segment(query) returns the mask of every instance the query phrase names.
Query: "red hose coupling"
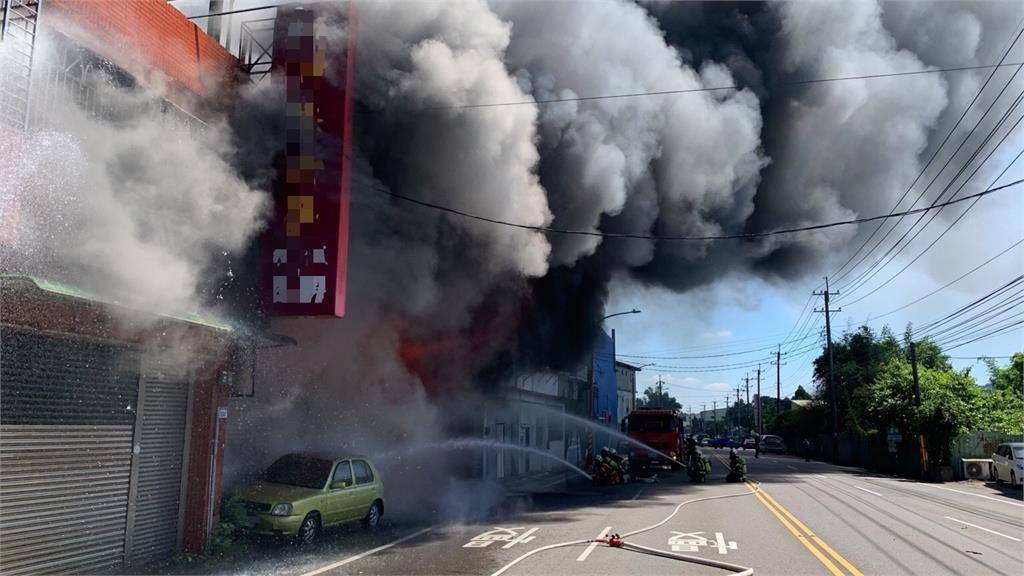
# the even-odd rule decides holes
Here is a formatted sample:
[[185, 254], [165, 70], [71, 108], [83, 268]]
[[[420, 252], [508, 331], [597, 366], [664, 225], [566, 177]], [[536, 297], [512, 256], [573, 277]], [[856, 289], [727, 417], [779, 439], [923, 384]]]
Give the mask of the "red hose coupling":
[[612, 547], [621, 547], [623, 542], [622, 538], [617, 534], [612, 534], [607, 540], [608, 545]]

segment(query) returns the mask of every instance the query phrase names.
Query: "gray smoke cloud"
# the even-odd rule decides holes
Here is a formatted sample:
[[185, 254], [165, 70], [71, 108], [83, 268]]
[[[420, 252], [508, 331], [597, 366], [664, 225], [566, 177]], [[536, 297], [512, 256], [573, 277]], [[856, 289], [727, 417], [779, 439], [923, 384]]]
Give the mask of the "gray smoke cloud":
[[[359, 4], [357, 147], [361, 156], [354, 178], [349, 317], [333, 323], [285, 322], [274, 326], [302, 342], [265, 371], [267, 404], [247, 406], [238, 427], [246, 462], [264, 464], [289, 447], [339, 447], [361, 451], [423, 446], [474, 428], [461, 426], [477, 416], [476, 394], [506, 380], [513, 368], [569, 367], [584, 358], [612, 281], [640, 282], [675, 291], [704, 288], [729, 275], [757, 274], [781, 281], [791, 281], [847, 250], [860, 230], [853, 227], [739, 243], [640, 241], [542, 234], [473, 221], [389, 199], [372, 188], [380, 188], [480, 215], [525, 224], [584, 230], [672, 235], [706, 235], [806, 225], [886, 212], [910, 183], [940, 135], [978, 87], [984, 72], [897, 77], [792, 88], [784, 83], [794, 79], [899, 72], [927, 67], [992, 63], [1010, 29], [993, 6], [811, 2], [703, 7], [674, 3], [604, 2], [368, 2]], [[536, 104], [536, 100], [737, 85], [738, 90]], [[259, 427], [267, 415], [289, 421], [279, 442]], [[402, 355], [408, 342], [436, 345], [415, 362]], [[926, 22], [927, 35], [911, 26], [916, 17]], [[465, 107], [506, 101], [515, 106]]]
[[[103, 120], [76, 104], [75, 95], [54, 86], [36, 103], [45, 109], [45, 123], [25, 133], [12, 131], [0, 141], [0, 198], [3, 202], [6, 233], [1, 247], [5, 273], [31, 274], [66, 283], [135, 308], [163, 312], [196, 311], [205, 307], [199, 291], [212, 278], [232, 273], [216, 267], [221, 251], [243, 251], [262, 226], [269, 195], [243, 181], [231, 161], [234, 151], [226, 124], [215, 120], [204, 128], [188, 129], [175, 115], [156, 112], [157, 91], [120, 88], [98, 71], [82, 87], [93, 102], [102, 102]], [[36, 71], [41, 78], [53, 56], [47, 35], [37, 45]]]
[[[656, 225], [660, 234], [712, 235], [742, 223], [752, 208], [750, 201], [766, 160], [759, 151], [761, 122], [758, 99], [750, 90], [742, 90], [559, 103], [543, 106], [540, 118], [541, 175], [559, 227], [598, 231], [603, 216], [621, 216], [619, 224], [635, 233], [652, 233]], [[654, 20], [639, 6], [625, 2], [564, 2], [547, 4], [540, 11], [535, 4], [510, 2], [497, 4], [498, 13], [512, 22], [514, 32], [507, 62], [538, 99], [586, 97], [595, 95], [639, 93], [735, 85], [730, 69], [718, 62], [706, 62], [695, 68], [684, 64], [677, 49], [668, 45]], [[601, 239], [593, 237], [556, 238], [552, 264], [571, 266], [596, 251]], [[622, 265], [633, 267], [649, 263], [655, 248], [649, 243], [622, 244]], [[701, 258], [707, 246], [697, 243], [676, 247], [688, 258]], [[570, 22], [585, 34], [566, 34], [566, 22]]]
[[[989, 70], [846, 81], [778, 91], [772, 106], [772, 133], [766, 136], [773, 161], [758, 192], [750, 228], [760, 230], [781, 226], [796, 226], [888, 212], [905, 192], [981, 86]], [[902, 72], [933, 67], [956, 67], [995, 63], [1001, 57], [1024, 10], [1017, 4], [1001, 2], [951, 2], [929, 3], [901, 2], [795, 2], [772, 5], [779, 24], [778, 59], [768, 62], [769, 74], [781, 80]], [[875, 228], [871, 225], [772, 238], [758, 243], [753, 253], [762, 272], [792, 278], [817, 267], [819, 262], [844, 258], [857, 235]], [[1003, 69], [951, 139], [951, 150], [962, 140], [1012, 72]], [[906, 209], [936, 173], [930, 169], [901, 206]], [[924, 197], [931, 202], [953, 174], [947, 170]], [[993, 114], [978, 129], [982, 135], [994, 124]], [[963, 162], [970, 153], [962, 151], [953, 165]], [[981, 139], [976, 136], [965, 149], [972, 150]], [[936, 162], [943, 163], [950, 153], [942, 152]]]
[[[515, 369], [565, 368], [581, 362], [597, 328], [611, 281], [639, 282], [677, 292], [710, 286], [728, 275], [756, 274], [788, 282], [845, 253], [861, 230], [853, 227], [739, 243], [618, 240], [541, 233], [470, 220], [387, 198], [376, 187], [487, 217], [534, 226], [659, 235], [708, 235], [806, 225], [887, 212], [984, 80], [985, 71], [886, 78], [791, 88], [787, 80], [993, 63], [1022, 12], [1018, 3], [791, 2], [760, 6], [603, 1], [539, 3], [466, 1], [458, 2], [362, 2], [358, 4], [355, 163], [347, 318], [274, 320], [272, 330], [295, 337], [300, 346], [261, 353], [256, 399], [233, 401], [229, 433], [230, 482], [243, 481], [285, 451], [317, 450], [389, 453], [399, 446], [422, 454], [386, 464], [390, 490], [406, 498], [405, 508], [435, 510], [464, 486], [425, 495], [420, 479], [456, 476], [467, 463], [459, 455], [431, 455], [430, 446], [448, 437], [476, 433], [482, 400]], [[193, 307], [213, 252], [244, 250], [261, 224], [283, 127], [282, 92], [273, 85], [242, 100], [230, 124], [217, 122], [200, 134], [127, 111], [115, 122], [96, 123], [70, 105], [61, 131], [36, 134], [16, 146], [3, 139], [0, 155], [19, 159], [0, 168], [1, 198], [18, 204], [20, 249], [27, 267], [58, 264], [93, 289], [153, 307]], [[738, 85], [743, 89], [540, 104], [538, 100]], [[336, 14], [321, 18], [334, 53], [352, 33]], [[102, 95], [120, 101], [139, 97], [114, 91]], [[466, 107], [512, 101], [514, 106]]]

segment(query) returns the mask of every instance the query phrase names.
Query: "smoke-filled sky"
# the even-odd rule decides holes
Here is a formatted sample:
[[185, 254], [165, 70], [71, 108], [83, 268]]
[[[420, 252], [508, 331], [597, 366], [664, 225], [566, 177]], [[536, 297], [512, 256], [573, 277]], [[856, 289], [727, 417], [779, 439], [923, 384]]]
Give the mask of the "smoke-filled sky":
[[[793, 86], [793, 81], [991, 64], [1002, 58], [1024, 13], [1016, 2], [944, 3], [807, 2], [767, 4], [605, 2], [485, 3], [368, 3], [360, 12], [362, 126], [373, 178], [400, 193], [493, 218], [572, 229], [674, 235], [702, 235], [769, 230], [888, 213], [907, 190], [989, 76], [989, 69]], [[769, 346], [797, 324], [803, 306], [823, 275], [836, 271], [875, 227], [869, 224], [746, 242], [656, 242], [538, 234], [429, 213], [421, 208], [393, 202], [389, 209], [437, 225], [433, 255], [442, 262], [423, 286], [439, 297], [445, 318], [508, 296], [507, 278], [526, 278], [527, 299], [543, 312], [526, 338], [547, 362], [561, 362], [566, 342], [586, 341], [589, 326], [604, 314], [637, 307], [645, 313], [616, 319], [618, 350], [634, 354], [715, 343], [714, 354], [752, 348], [732, 341], [767, 336]], [[851, 303], [894, 274], [961, 213], [962, 207], [948, 209], [890, 264], [861, 288], [853, 285], [854, 273], [840, 279], [838, 304], [851, 302], [835, 320], [858, 322], [898, 307], [950, 280], [1019, 239], [1021, 204], [1011, 192], [985, 201], [907, 272], [864, 302]], [[900, 208], [935, 200], [1021, 91], [1024, 79], [1010, 67], [999, 70]], [[1002, 282], [1021, 256], [1020, 249], [951, 288], [887, 320], [900, 331], [906, 321], [928, 321]], [[981, 190], [1008, 164], [1023, 142], [1018, 129], [1005, 141], [960, 194]], [[676, 390], [689, 401], [734, 385], [743, 371], [676, 375], [690, 380]], [[467, 105], [684, 90], [736, 84], [743, 89], [463, 109]], [[1020, 348], [1020, 331], [992, 341], [959, 349], [956, 355], [1004, 354]], [[724, 360], [661, 361], [662, 365], [717, 365], [757, 360], [761, 353]], [[910, 217], [863, 262], [857, 273], [878, 257], [917, 219]], [[810, 352], [787, 365], [787, 391], [794, 389]], [[1021, 115], [1017, 108], [969, 169], [973, 169]], [[977, 130], [943, 173], [935, 173], [976, 124]], [[1020, 62], [1024, 45], [1012, 48], [1005, 62]], [[999, 183], [1017, 178], [1024, 170], [1018, 164]], [[970, 171], [956, 179], [946, 199], [970, 176]], [[474, 265], [445, 266], [446, 255]], [[1005, 85], [1005, 91], [987, 116], [981, 115]], [[803, 353], [807, 340], [786, 347]], [[653, 381], [655, 367], [642, 380]]]
[[[348, 325], [308, 336], [339, 342], [375, 342], [375, 363], [347, 376], [371, 383], [397, 378], [471, 381], [507, 375], [512, 366], [565, 369], [582, 360], [603, 315], [636, 307], [644, 313], [613, 319], [619, 353], [678, 351], [682, 355], [720, 354], [772, 345], [789, 332], [801, 336], [801, 312], [823, 275], [834, 273], [875, 228], [870, 224], [744, 241], [659, 241], [548, 234], [471, 220], [388, 199], [376, 187], [486, 217], [533, 226], [659, 236], [699, 236], [763, 231], [889, 213], [937, 149], [939, 155], [899, 208], [934, 201], [1024, 86], [1016, 66], [999, 69], [957, 129], [952, 128], [990, 75], [988, 69], [795, 85], [810, 79], [898, 73], [926, 68], [974, 66], [998, 62], [1018, 31], [1024, 11], [1020, 2], [795, 2], [789, 3], [477, 2], [363, 2], [359, 4], [355, 175]], [[143, 228], [154, 206], [174, 214], [165, 227], [127, 240], [156, 252], [136, 254], [161, 274], [140, 274], [98, 257], [112, 254], [100, 242], [111, 220], [105, 211], [88, 214], [84, 225], [97, 227], [70, 256], [73, 264], [176, 303], [199, 291], [199, 273], [217, 260], [201, 256], [219, 245], [238, 251], [259, 229], [261, 183], [247, 181], [244, 167], [233, 166], [245, 113], [228, 126], [219, 126], [201, 146], [180, 148], [181, 163], [206, 150], [221, 187], [188, 186], [190, 206], [120, 203], [127, 230]], [[963, 211], [962, 205], [944, 210], [915, 242], [862, 288], [849, 282], [918, 218], [910, 217], [858, 269], [838, 282], [839, 327], [896, 308], [951, 280], [1020, 238], [1022, 204], [1016, 189], [985, 199], [924, 257], [875, 295], [853, 303], [902, 267]], [[146, 123], [118, 127], [113, 134], [85, 126], [108, 146], [67, 145], [69, 163], [119, 199], [126, 176], [161, 198], [186, 185], [168, 165], [127, 153], [138, 139], [157, 138]], [[1020, 248], [960, 283], [886, 320], [895, 326], [932, 319], [1003, 282], [1024, 264]], [[685, 405], [724, 397], [748, 368], [723, 372], [678, 372], [669, 380]], [[307, 370], [322, 383], [338, 380], [361, 348], [310, 347], [319, 363]], [[1024, 144], [1018, 127], [959, 194], [986, 188]], [[956, 350], [957, 356], [1009, 353], [1022, 347], [1020, 332]], [[192, 215], [195, 205], [221, 206], [227, 201], [245, 205], [235, 222]], [[812, 357], [790, 356], [783, 393], [795, 389]], [[672, 365], [719, 365], [759, 359], [759, 354], [707, 360], [660, 361]], [[930, 188], [925, 188], [976, 124], [977, 131]], [[985, 155], [1022, 115], [1018, 107], [985, 149]], [[267, 16], [254, 11], [224, 26], [237, 38], [240, 21]], [[173, 226], [203, 231], [178, 244]], [[1010, 49], [1006, 63], [1024, 61], [1023, 41]], [[187, 14], [199, 13], [206, 2], [175, 2]], [[75, 160], [78, 153], [100, 157], [103, 169]], [[236, 10], [264, 4], [258, 0], [238, 0]], [[1022, 177], [1018, 163], [999, 183]], [[643, 385], [658, 377], [654, 368], [643, 373]], [[334, 26], [328, 33], [339, 38], [351, 30]], [[735, 85], [735, 90], [693, 91]], [[266, 144], [251, 133], [247, 143]]]

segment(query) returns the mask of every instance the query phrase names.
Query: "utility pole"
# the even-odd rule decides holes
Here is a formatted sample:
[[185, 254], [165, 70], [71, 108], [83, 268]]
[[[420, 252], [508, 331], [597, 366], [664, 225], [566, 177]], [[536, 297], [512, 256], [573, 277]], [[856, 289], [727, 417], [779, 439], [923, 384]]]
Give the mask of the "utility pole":
[[[916, 349], [916, 345], [912, 340], [910, 343], [910, 349], [915, 407], [921, 407], [921, 394], [919, 381]], [[929, 460], [923, 431], [918, 427], [918, 438], [922, 479], [927, 479], [929, 471]]]
[[[745, 383], [746, 395], [746, 404], [745, 409], [749, 414], [750, 400], [750, 396], [749, 373], [747, 373], [744, 379]], [[747, 427], [748, 429], [752, 427], [749, 415], [748, 414], [747, 421]]]
[[736, 412], [735, 417], [735, 424], [737, 429], [741, 428], [740, 413], [740, 409], [738, 408], [740, 401], [740, 394], [741, 388], [737, 387], [735, 390], [736, 394], [736, 401], [734, 405], [737, 407], [735, 411]]
[[[830, 324], [830, 316], [832, 312], [830, 308], [830, 296], [839, 295], [839, 292], [829, 292], [828, 276], [825, 276], [825, 290], [822, 292], [813, 292], [813, 295], [824, 297], [824, 309], [815, 309], [816, 312], [823, 312], [825, 316], [827, 351], [829, 364], [827, 381], [830, 394], [830, 402], [832, 409], [832, 449], [833, 463], [837, 462], [838, 458], [838, 416], [837, 397], [833, 371], [834, 371], [833, 354]], [[834, 311], [840, 312], [841, 308]]]
[[781, 361], [781, 343], [777, 349], [775, 361], [772, 363], [776, 365], [777, 386], [776, 395], [776, 401], [774, 413], [776, 420], [776, 425], [777, 427], [777, 422], [781, 409], [781, 386], [780, 369], [783, 364]]
[[761, 379], [761, 368], [759, 363], [757, 370], [757, 396], [756, 419], [758, 432], [758, 436], [763, 435], [763, 426], [762, 403], [761, 389], [760, 385]]
[[715, 430], [717, 426], [717, 399], [713, 403], [712, 422], [713, 420], [712, 428], [713, 434], [716, 433]]
[[[725, 398], [726, 411], [723, 420], [725, 425], [727, 429], [729, 424], [728, 417], [728, 413], [730, 397], [729, 395], [726, 395]], [[726, 433], [727, 437], [732, 434]]]
[[705, 425], [704, 420], [704, 414], [706, 411], [706, 403], [702, 403], [701, 419], [701, 431], [702, 433], [706, 433]]

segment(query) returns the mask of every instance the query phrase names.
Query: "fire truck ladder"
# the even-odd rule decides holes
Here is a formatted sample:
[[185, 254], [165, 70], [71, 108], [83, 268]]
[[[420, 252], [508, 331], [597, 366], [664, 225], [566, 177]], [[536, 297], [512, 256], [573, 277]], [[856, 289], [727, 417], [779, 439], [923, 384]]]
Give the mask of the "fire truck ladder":
[[0, 122], [19, 129], [27, 129], [29, 120], [32, 66], [42, 0], [0, 0], [0, 16], [2, 16], [2, 28], [0, 28]]

